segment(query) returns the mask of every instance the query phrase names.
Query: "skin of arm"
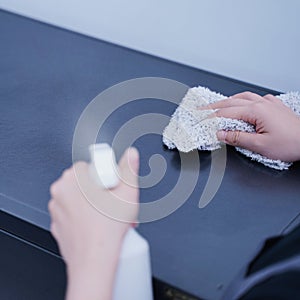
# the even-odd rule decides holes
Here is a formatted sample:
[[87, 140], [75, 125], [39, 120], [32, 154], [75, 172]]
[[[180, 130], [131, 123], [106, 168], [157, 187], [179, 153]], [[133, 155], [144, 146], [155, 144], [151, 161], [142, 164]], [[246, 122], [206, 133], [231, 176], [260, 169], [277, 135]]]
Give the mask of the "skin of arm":
[[[51, 232], [58, 243], [60, 252], [66, 264], [68, 281], [66, 300], [86, 299], [93, 300], [108, 300], [112, 299], [115, 274], [123, 239], [127, 231], [137, 219], [139, 198], [138, 180], [139, 160], [139, 154], [135, 148], [129, 148], [120, 160], [119, 167], [121, 179], [120, 184], [112, 190], [104, 190], [91, 180], [87, 163], [79, 162], [63, 172], [62, 176], [50, 186], [51, 199], [48, 206], [51, 217]], [[122, 222], [101, 213], [87, 200], [91, 194], [98, 201], [107, 201], [112, 204], [118, 198], [134, 205], [122, 212], [124, 218], [129, 222]], [[83, 192], [83, 186], [88, 189], [89, 195]], [[120, 207], [114, 206], [120, 216]]]
[[219, 131], [217, 134], [219, 140], [231, 145], [241, 147], [261, 154], [272, 159], [277, 159], [291, 162], [300, 160], [300, 117], [295, 114], [292, 110], [285, 105], [276, 97], [271, 95], [267, 95], [263, 97], [250, 92], [243, 92], [208, 106], [212, 109], [217, 109], [215, 115], [218, 117], [223, 117], [243, 120], [255, 125], [256, 133], [248, 133], [237, 131]]

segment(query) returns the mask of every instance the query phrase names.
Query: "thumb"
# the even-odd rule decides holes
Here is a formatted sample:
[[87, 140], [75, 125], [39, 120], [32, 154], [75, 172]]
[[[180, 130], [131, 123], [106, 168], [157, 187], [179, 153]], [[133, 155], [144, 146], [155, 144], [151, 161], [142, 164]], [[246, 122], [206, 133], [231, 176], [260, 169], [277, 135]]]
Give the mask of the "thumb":
[[247, 149], [251, 151], [258, 152], [260, 152], [259, 145], [261, 143], [258, 143], [261, 138], [262, 138], [260, 134], [255, 133], [251, 133], [239, 131], [226, 131], [222, 130], [217, 132], [217, 136], [219, 140], [225, 143], [230, 145]]
[[137, 149], [132, 147], [129, 147], [125, 152], [121, 158], [119, 163], [119, 167], [121, 179], [124, 184], [137, 189], [138, 185], [139, 163], [139, 154]]

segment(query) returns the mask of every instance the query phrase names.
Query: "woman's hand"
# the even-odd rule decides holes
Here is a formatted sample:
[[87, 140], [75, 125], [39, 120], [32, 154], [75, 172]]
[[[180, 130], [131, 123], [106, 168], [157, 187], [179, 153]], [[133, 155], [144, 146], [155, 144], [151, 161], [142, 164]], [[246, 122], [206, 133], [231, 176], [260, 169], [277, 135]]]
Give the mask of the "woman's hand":
[[249, 133], [237, 131], [219, 131], [217, 134], [219, 140], [231, 145], [241, 147], [258, 153], [272, 159], [279, 159], [283, 161], [295, 161], [300, 160], [300, 118], [277, 98], [271, 95], [267, 95], [263, 97], [253, 93], [245, 92], [246, 93], [237, 94], [229, 98], [208, 106], [213, 109], [218, 109], [215, 116], [243, 120], [254, 125], [257, 133]]
[[[139, 198], [138, 181], [139, 157], [136, 149], [130, 147], [121, 158], [119, 165], [121, 180], [119, 185], [111, 190], [103, 189], [93, 182], [90, 176], [87, 163], [79, 162], [64, 172], [62, 176], [52, 184], [50, 190], [52, 198], [49, 203], [49, 210], [52, 218], [51, 227], [51, 232], [58, 243], [60, 251], [67, 265], [68, 283], [67, 299], [111, 299], [115, 272], [124, 235], [132, 223], [136, 222]], [[101, 210], [101, 203], [117, 203], [109, 207], [109, 217], [103, 214]], [[118, 206], [120, 201], [129, 204], [136, 204], [128, 207]], [[123, 222], [113, 219], [120, 217], [128, 222]]]

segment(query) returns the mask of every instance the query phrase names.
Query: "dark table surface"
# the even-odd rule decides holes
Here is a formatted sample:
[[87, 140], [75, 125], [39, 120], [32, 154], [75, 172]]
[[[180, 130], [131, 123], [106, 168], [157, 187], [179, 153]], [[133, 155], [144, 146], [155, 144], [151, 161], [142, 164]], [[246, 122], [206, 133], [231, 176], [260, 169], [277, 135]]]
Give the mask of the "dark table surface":
[[[89, 102], [97, 95], [109, 87], [126, 80], [141, 77], [163, 77], [178, 81], [190, 86], [204, 86], [227, 95], [247, 90], [262, 94], [272, 91], [151, 56], [5, 12], [0, 10], [0, 198], [1, 210], [47, 230], [49, 226], [49, 215], [47, 209], [49, 197], [49, 186], [72, 161], [72, 140], [75, 127], [80, 115]], [[296, 224], [300, 208], [299, 162], [287, 171], [271, 170], [240, 155], [228, 146], [226, 169], [222, 183], [212, 202], [202, 210], [197, 207], [210, 170], [211, 156], [208, 152], [199, 153], [200, 171], [197, 185], [184, 205], [167, 217], [157, 221], [140, 225], [139, 230], [148, 240], [151, 246], [153, 276], [199, 297], [210, 299], [218, 299], [228, 284], [239, 270], [251, 257], [259, 242], [269, 235], [277, 234]], [[158, 199], [172, 188], [180, 173], [180, 160], [178, 152], [168, 150], [163, 146], [160, 135], [147, 133], [136, 140], [134, 144], [141, 153], [141, 176], [150, 173], [149, 160], [152, 155], [159, 154], [164, 157], [167, 166], [166, 173], [162, 180], [154, 186], [141, 190], [141, 202], [148, 202]], [[149, 98], [136, 101], [118, 109], [106, 123], [103, 140], [110, 141], [123, 123], [139, 115], [157, 113], [169, 118], [176, 106], [163, 100]], [[13, 285], [3, 281], [5, 272], [9, 273], [10, 264], [1, 265], [1, 290], [13, 289]], [[1, 247], [1, 254], [4, 258], [10, 247]], [[198, 169], [190, 167], [190, 176], [194, 176]], [[2, 237], [3, 243], [12, 243], [9, 238]], [[55, 280], [60, 277], [47, 276], [45, 280]], [[28, 233], [34, 243], [35, 232]], [[20, 273], [21, 278], [27, 275]], [[35, 264], [35, 259], [29, 263]]]

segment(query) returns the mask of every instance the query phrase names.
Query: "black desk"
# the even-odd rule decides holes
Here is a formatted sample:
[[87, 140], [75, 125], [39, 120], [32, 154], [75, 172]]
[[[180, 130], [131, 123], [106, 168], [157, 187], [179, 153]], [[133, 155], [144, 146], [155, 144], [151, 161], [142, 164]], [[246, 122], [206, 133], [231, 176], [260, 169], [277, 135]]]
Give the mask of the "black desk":
[[[57, 249], [47, 230], [49, 226], [47, 207], [49, 186], [71, 162], [72, 135], [78, 118], [85, 107], [98, 93], [115, 84], [132, 78], [149, 76], [170, 78], [191, 86], [202, 85], [227, 95], [247, 90], [262, 94], [272, 91], [164, 60], [8, 13], [0, 10], [0, 167], [1, 240], [0, 283], [1, 299], [41, 299], [62, 299], [65, 281], [64, 267], [59, 257], [55, 256]], [[299, 164], [295, 164], [289, 171], [280, 172], [268, 169], [243, 157], [228, 147], [227, 166], [222, 184], [213, 201], [204, 209], [197, 208], [199, 199], [208, 177], [210, 166], [210, 153], [199, 153], [201, 170], [197, 186], [187, 202], [172, 215], [156, 222], [141, 225], [138, 230], [149, 240], [151, 247], [153, 274], [156, 279], [197, 296], [209, 299], [218, 299], [227, 285], [243, 264], [249, 260], [259, 241], [270, 235], [278, 233], [296, 224], [300, 206]], [[141, 151], [141, 176], [149, 172], [148, 160], [150, 156], [157, 153], [163, 155], [168, 165], [167, 172], [162, 182], [153, 187], [141, 190], [141, 201], [152, 201], [172, 184], [178, 174], [179, 154], [175, 151], [170, 151], [163, 147], [160, 136], [152, 134], [139, 138], [134, 145]], [[107, 137], [125, 120], [144, 113], [161, 113], [169, 117], [176, 107], [156, 99], [141, 99], [136, 105], [125, 107], [112, 117], [111, 127], [107, 126]], [[167, 296], [175, 292], [168, 290]]]

